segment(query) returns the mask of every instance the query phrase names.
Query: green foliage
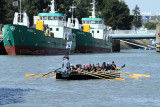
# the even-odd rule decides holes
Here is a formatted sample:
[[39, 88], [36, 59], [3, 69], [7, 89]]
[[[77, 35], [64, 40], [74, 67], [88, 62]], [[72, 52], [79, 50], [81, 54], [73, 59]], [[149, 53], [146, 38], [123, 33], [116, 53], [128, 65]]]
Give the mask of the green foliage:
[[133, 20], [133, 24], [135, 27], [136, 28], [140, 28], [142, 26], [142, 22], [140, 12], [140, 10], [137, 4], [135, 8], [133, 11], [133, 17], [134, 15]]
[[1, 13], [0, 22], [1, 24], [5, 24], [12, 23], [13, 22], [14, 12], [19, 10], [17, 9], [19, 8], [15, 7], [12, 6], [13, 0], [0, 0], [0, 5], [1, 3], [0, 8], [0, 15]]
[[156, 30], [156, 25], [159, 23], [155, 23], [149, 22], [147, 23], [145, 23], [144, 27], [145, 25], [145, 29], [146, 28], [149, 30]]
[[119, 29], [124, 30], [124, 29], [126, 30], [131, 29], [131, 25], [132, 19], [130, 15], [130, 11], [128, 7], [125, 3], [124, 1], [114, 0], [106, 0], [106, 1], [104, 0], [103, 2], [105, 5], [103, 9], [102, 10], [102, 15], [105, 20], [105, 24], [111, 26], [112, 26], [113, 29]]
[[0, 8], [0, 15], [1, 15], [0, 19], [0, 23], [1, 25], [4, 21], [4, 17], [1, 17], [5, 15], [5, 8], [4, 10], [6, 3], [5, 5], [5, 0], [0, 0], [0, 5], [1, 3]]
[[[96, 15], [97, 17], [101, 17], [105, 19], [105, 24], [114, 28], [112, 29], [129, 29], [131, 28], [131, 24], [132, 18], [130, 15], [130, 13], [128, 7], [123, 0], [96, 0]], [[67, 15], [67, 19], [69, 17], [71, 17], [71, 13], [69, 12], [70, 6], [74, 5], [76, 8], [75, 16], [73, 17], [77, 17], [81, 22], [81, 18], [91, 16], [92, 5], [90, 3], [93, 1], [91, 0], [55, 0], [56, 6], [56, 11], [60, 12], [58, 13], [63, 13]], [[47, 6], [49, 5], [51, 0], [22, 0], [22, 11], [28, 12], [27, 13], [29, 17], [30, 23], [31, 25], [33, 22], [33, 16], [35, 16], [39, 14], [37, 13], [44, 12], [49, 12], [50, 8]], [[13, 7], [12, 5], [13, 1], [17, 1], [15, 0], [0, 0], [0, 4], [4, 4], [3, 3], [6, 5], [0, 5], [0, 12], [3, 17], [0, 17], [0, 23], [5, 24], [9, 23], [13, 23], [14, 12], [15, 12], [19, 11], [19, 7]]]
[[23, 7], [23, 11], [27, 12], [28, 16], [29, 16], [30, 24], [33, 24], [33, 16], [37, 16], [38, 14], [39, 13], [44, 11], [42, 10], [47, 8], [49, 3], [50, 3], [50, 0], [23, 0], [23, 5], [22, 3]]
[[91, 3], [91, 0], [75, 0], [73, 3], [74, 6], [75, 4], [76, 8], [76, 13], [75, 11], [76, 15], [76, 16], [81, 23], [81, 18], [83, 18], [91, 16], [91, 11], [90, 13], [92, 6], [90, 3]]
[[55, 3], [56, 6], [56, 10], [60, 13], [66, 14], [66, 15], [70, 14], [69, 11], [71, 5], [72, 7], [73, 1], [74, 0], [55, 0], [56, 5]]
[[6, 5], [5, 6], [5, 15], [3, 16], [5, 19], [5, 20], [4, 24], [8, 24], [13, 23], [14, 13], [20, 11], [18, 10], [19, 8], [18, 7], [14, 7], [12, 4], [14, 0], [5, 0]]
[[160, 16], [159, 15], [157, 16], [152, 17], [152, 20], [157, 20], [155, 19], [160, 20]]

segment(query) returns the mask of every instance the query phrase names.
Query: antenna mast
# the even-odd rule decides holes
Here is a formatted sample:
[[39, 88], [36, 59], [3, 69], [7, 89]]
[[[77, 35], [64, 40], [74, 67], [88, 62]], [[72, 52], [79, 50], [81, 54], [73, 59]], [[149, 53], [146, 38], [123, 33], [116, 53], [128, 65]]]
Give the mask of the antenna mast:
[[20, 23], [21, 21], [21, 0], [20, 1]]
[[51, 1], [51, 5], [48, 6], [51, 8], [50, 14], [51, 13], [56, 13], [58, 11], [55, 11], [55, 1], [53, 0]]
[[77, 7], [73, 6], [70, 6], [70, 10], [72, 14], [72, 15], [71, 23], [73, 24], [74, 16], [74, 9]]
[[95, 4], [95, 0], [92, 1], [94, 2], [90, 4], [93, 4], [92, 13], [92, 18], [96, 18], [95, 13], [96, 5]]

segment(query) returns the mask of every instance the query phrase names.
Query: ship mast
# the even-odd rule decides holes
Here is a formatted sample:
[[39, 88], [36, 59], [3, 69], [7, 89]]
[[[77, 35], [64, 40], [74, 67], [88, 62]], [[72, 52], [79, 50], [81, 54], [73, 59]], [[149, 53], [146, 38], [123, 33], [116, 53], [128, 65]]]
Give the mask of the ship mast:
[[20, 23], [21, 21], [21, 0], [20, 1]]
[[96, 18], [95, 13], [96, 5], [95, 4], [95, 0], [92, 0], [94, 1], [90, 4], [93, 4], [92, 12], [92, 16], [90, 17], [95, 18]]
[[58, 11], [55, 11], [55, 1], [53, 0], [51, 1], [51, 5], [48, 6], [51, 8], [50, 14], [51, 13], [56, 13]]
[[74, 6], [70, 6], [70, 10], [72, 14], [72, 18], [71, 19], [72, 27], [74, 23], [73, 24], [74, 16], [74, 11], [76, 10], [73, 10], [77, 8]]

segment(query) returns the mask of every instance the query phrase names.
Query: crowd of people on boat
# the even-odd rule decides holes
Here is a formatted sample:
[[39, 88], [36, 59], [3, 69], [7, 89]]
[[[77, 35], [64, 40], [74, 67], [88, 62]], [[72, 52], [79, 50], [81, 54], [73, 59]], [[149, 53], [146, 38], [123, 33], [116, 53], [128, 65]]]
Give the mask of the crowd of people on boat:
[[109, 63], [106, 64], [104, 61], [100, 67], [100, 65], [98, 62], [96, 65], [92, 64], [85, 64], [84, 63], [83, 68], [81, 64], [78, 64], [75, 66], [71, 64], [70, 66], [69, 57], [70, 56], [65, 55], [63, 59], [64, 60], [62, 66], [63, 69], [64, 67], [63, 72], [69, 73], [67, 72], [75, 72], [82, 71], [80, 72], [87, 71], [89, 72], [94, 71], [92, 72], [101, 71], [116, 70], [116, 65], [113, 60], [111, 64]]
[[75, 66], [71, 64], [70, 67], [69, 71], [73, 72], [76, 71], [88, 71], [88, 72], [92, 71], [97, 72], [95, 71], [100, 71], [104, 70], [102, 71], [115, 70], [116, 69], [116, 65], [115, 64], [113, 60], [111, 64], [109, 63], [106, 64], [104, 61], [100, 67], [100, 65], [98, 62], [96, 65], [92, 64], [85, 64], [84, 63], [83, 68], [81, 64], [78, 64]]

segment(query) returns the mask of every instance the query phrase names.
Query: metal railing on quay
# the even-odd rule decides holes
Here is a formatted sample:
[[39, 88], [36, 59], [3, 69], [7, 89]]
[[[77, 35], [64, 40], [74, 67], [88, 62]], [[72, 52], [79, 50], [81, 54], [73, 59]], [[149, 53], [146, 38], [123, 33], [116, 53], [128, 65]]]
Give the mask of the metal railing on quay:
[[156, 30], [113, 30], [109, 33], [112, 34], [156, 34]]

